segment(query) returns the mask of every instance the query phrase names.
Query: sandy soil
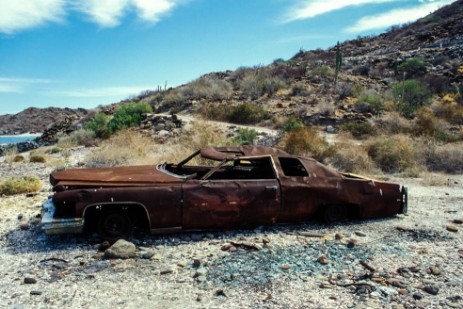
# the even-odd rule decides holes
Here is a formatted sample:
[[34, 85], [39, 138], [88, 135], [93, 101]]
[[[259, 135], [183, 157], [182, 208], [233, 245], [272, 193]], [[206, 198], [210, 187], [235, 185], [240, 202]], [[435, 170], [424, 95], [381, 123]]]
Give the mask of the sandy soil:
[[[147, 235], [129, 240], [137, 245], [137, 258], [125, 260], [110, 260], [102, 258], [99, 238], [95, 235], [45, 236], [38, 225], [41, 203], [51, 194], [49, 186], [35, 196], [18, 195], [0, 198], [0, 308], [338, 308], [463, 308], [463, 282], [463, 226], [450, 221], [463, 218], [463, 176], [446, 176], [438, 175], [426, 180], [393, 178], [391, 180], [407, 185], [410, 193], [409, 214], [383, 219], [326, 226], [313, 223], [301, 225], [266, 227], [247, 230], [156, 236]], [[36, 174], [46, 183], [51, 168], [43, 164], [9, 164], [0, 162], [0, 178]], [[231, 242], [236, 244], [235, 249], [224, 251], [221, 246]], [[316, 259], [325, 254], [328, 262], [325, 266]], [[350, 238], [359, 241], [353, 246], [346, 246]], [[364, 261], [374, 269], [370, 271], [359, 262]], [[82, 150], [73, 151], [73, 156], [82, 156]], [[341, 240], [335, 240], [335, 234], [344, 234]], [[448, 226], [454, 226], [456, 231], [449, 231]], [[314, 232], [325, 237], [312, 237]], [[256, 249], [246, 243], [256, 244]]]

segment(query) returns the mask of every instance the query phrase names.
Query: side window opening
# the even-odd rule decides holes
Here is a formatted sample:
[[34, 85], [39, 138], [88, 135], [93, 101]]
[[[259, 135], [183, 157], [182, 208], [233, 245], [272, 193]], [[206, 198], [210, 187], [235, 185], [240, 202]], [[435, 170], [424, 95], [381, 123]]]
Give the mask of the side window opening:
[[289, 177], [293, 176], [300, 177], [307, 177], [309, 176], [307, 171], [300, 161], [301, 160], [299, 160], [295, 158], [282, 158], [280, 157], [279, 159], [284, 175]]
[[275, 179], [276, 177], [271, 160], [270, 158], [259, 158], [261, 159], [249, 160], [234, 160], [231, 165], [226, 165], [216, 172], [211, 175], [210, 179], [237, 179], [235, 180], [243, 179]]

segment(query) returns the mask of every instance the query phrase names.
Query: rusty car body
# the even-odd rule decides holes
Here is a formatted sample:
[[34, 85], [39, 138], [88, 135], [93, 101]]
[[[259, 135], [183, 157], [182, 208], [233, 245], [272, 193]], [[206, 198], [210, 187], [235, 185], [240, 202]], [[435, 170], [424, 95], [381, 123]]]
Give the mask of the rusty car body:
[[[201, 149], [177, 164], [167, 163], [156, 165], [111, 167], [87, 169], [73, 169], [51, 173], [50, 180], [55, 194], [43, 204], [42, 228], [48, 234], [69, 233], [95, 229], [104, 236], [121, 236], [130, 234], [134, 227], [146, 229], [152, 233], [214, 229], [226, 229], [296, 222], [302, 222], [317, 216], [328, 222], [352, 218], [362, 219], [384, 217], [407, 212], [407, 189], [399, 184], [377, 181], [355, 175], [337, 172], [310, 158], [297, 157], [275, 148], [265, 147], [242, 146], [238, 147], [213, 147]], [[214, 164], [188, 164], [197, 159]]]

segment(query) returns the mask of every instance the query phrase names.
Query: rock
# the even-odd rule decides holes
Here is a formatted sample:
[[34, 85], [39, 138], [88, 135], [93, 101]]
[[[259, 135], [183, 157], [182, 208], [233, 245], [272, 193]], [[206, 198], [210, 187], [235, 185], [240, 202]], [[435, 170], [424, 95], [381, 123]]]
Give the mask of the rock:
[[34, 290], [30, 292], [30, 295], [34, 295], [39, 296], [37, 295], [41, 295], [44, 293], [42, 291]]
[[193, 259], [193, 267], [196, 268], [200, 267], [201, 263], [201, 260], [199, 259]]
[[454, 233], [458, 232], [458, 228], [455, 226], [447, 226], [447, 231], [454, 232]]
[[279, 266], [280, 269], [284, 270], [288, 270], [292, 267], [291, 266], [287, 264], [283, 264]]
[[174, 271], [175, 270], [171, 267], [168, 267], [161, 269], [160, 272], [161, 275], [173, 273]]
[[144, 252], [140, 257], [143, 259], [150, 259], [154, 256], [154, 252], [150, 251], [146, 251], [148, 252]]
[[121, 239], [120, 239], [109, 248], [106, 250], [104, 255], [106, 258], [115, 259], [123, 259], [134, 258], [136, 255], [136, 248], [134, 244], [125, 240]]
[[336, 131], [333, 126], [329, 125], [326, 127], [326, 132], [329, 133], [335, 133]]
[[463, 219], [455, 219], [451, 221], [452, 223], [457, 224], [463, 224]]
[[405, 283], [404, 283], [397, 279], [393, 278], [390, 278], [386, 280], [386, 283], [392, 286], [400, 288], [404, 288], [406, 287]]
[[336, 233], [335, 235], [335, 239], [337, 240], [341, 240], [341, 239], [345, 238], [345, 235], [340, 233]]
[[24, 217], [24, 215], [22, 214], [18, 214], [17, 218], [18, 220], [22, 220]]
[[435, 266], [431, 266], [430, 268], [429, 266], [429, 269], [432, 274], [437, 276], [441, 274], [441, 271], [439, 267]]
[[27, 277], [25, 278], [24, 279], [24, 283], [27, 284], [34, 284], [38, 281], [34, 278]]
[[380, 285], [379, 290], [384, 293], [382, 294], [389, 295], [398, 295], [398, 291], [395, 289], [387, 287], [381, 286]]
[[207, 270], [204, 268], [198, 268], [193, 276], [193, 278], [196, 278], [201, 276], [205, 276], [207, 274]]
[[419, 293], [415, 293], [411, 296], [416, 300], [421, 300], [423, 297], [423, 295]]
[[360, 237], [366, 237], [367, 236], [366, 233], [365, 233], [362, 231], [357, 231], [353, 232], [356, 233], [354, 234]]
[[317, 260], [320, 264], [324, 265], [328, 264], [329, 261], [328, 260], [326, 256], [324, 255], [320, 256]]
[[437, 295], [439, 291], [439, 288], [435, 285], [425, 285], [423, 288], [424, 291], [432, 295]]
[[205, 282], [207, 280], [205, 276], [198, 276], [197, 278], [196, 276], [196, 281], [199, 282]]

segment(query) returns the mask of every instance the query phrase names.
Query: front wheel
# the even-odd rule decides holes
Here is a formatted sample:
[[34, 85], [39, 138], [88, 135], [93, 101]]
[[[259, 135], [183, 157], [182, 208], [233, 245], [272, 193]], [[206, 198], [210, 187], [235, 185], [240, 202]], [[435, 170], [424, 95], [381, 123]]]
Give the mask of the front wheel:
[[322, 219], [325, 223], [329, 224], [342, 221], [346, 220], [347, 214], [345, 205], [324, 205], [322, 211]]
[[109, 211], [102, 214], [99, 220], [98, 225], [99, 234], [104, 238], [111, 240], [115, 240], [128, 237], [131, 234], [133, 226], [131, 221], [127, 214], [121, 211]]

